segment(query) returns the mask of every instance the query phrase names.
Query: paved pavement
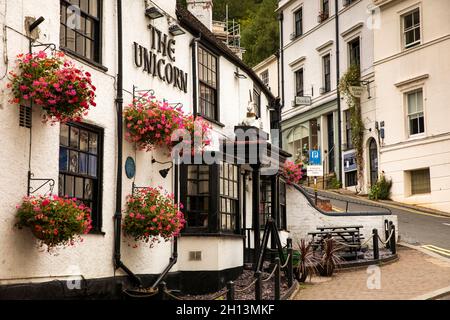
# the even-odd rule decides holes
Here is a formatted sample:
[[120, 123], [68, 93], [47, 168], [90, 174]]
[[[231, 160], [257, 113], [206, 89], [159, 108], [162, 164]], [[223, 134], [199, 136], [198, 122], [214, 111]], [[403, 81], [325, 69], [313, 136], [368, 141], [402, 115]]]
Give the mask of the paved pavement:
[[[398, 216], [400, 241], [417, 246], [423, 246], [427, 249], [450, 259], [450, 217], [439, 216], [430, 214], [416, 210], [405, 208], [396, 208], [389, 206], [392, 213]], [[387, 210], [381, 207], [389, 207], [383, 203], [377, 204], [379, 207], [370, 206], [374, 203], [365, 200], [358, 197], [359, 204], [349, 204], [348, 211], [353, 212], [361, 211], [366, 212], [382, 212]], [[346, 211], [346, 205], [345, 199], [356, 200], [353, 196], [337, 195], [334, 193], [324, 193], [320, 191], [321, 194], [327, 194], [343, 200], [332, 199], [331, 201], [334, 208], [341, 211]]]
[[[365, 268], [358, 270], [337, 272], [332, 278], [313, 277], [311, 282], [308, 282], [302, 287], [294, 298], [294, 300], [402, 300], [417, 299], [417, 298], [446, 287], [450, 287], [450, 259], [446, 259], [430, 256], [417, 250], [400, 246], [398, 250], [399, 258], [397, 262], [391, 263], [380, 267], [380, 277], [377, 277], [377, 272], [372, 269], [369, 270]], [[368, 289], [368, 283], [372, 288]]]

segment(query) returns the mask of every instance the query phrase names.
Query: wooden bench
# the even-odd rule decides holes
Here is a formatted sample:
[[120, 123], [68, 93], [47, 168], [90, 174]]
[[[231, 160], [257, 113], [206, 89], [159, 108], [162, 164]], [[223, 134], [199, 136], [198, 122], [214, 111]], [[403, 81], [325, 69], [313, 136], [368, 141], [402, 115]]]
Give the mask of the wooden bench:
[[344, 243], [349, 246], [339, 245], [337, 246], [342, 246], [342, 251], [345, 251], [351, 253], [351, 255], [356, 256], [361, 249], [361, 243], [364, 238], [361, 234], [360, 230], [364, 227], [359, 225], [355, 226], [349, 226], [319, 227], [317, 228], [318, 232], [311, 232], [307, 234], [312, 236], [312, 246], [315, 251], [320, 248], [323, 249], [324, 241], [329, 238], [333, 238], [339, 242]]

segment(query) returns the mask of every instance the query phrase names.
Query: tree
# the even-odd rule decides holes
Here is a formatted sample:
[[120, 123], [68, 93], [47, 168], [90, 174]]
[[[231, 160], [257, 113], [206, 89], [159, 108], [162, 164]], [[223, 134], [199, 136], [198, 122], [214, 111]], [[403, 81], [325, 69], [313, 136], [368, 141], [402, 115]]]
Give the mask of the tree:
[[251, 66], [254, 66], [277, 51], [279, 46], [279, 27], [275, 11], [278, 4], [278, 0], [262, 0], [261, 4], [256, 5], [256, 10], [250, 13], [248, 17], [241, 21], [241, 28], [242, 32], [241, 37], [241, 46], [245, 48], [244, 61]]
[[[213, 0], [214, 7], [213, 14], [213, 20], [225, 21], [226, 15], [226, 5], [228, 5], [228, 16], [230, 20], [234, 19], [241, 24], [241, 45], [246, 51], [243, 57], [244, 61], [251, 66], [254, 66], [277, 51], [279, 46], [279, 29], [277, 17], [275, 11], [278, 5], [278, 0]], [[186, 4], [186, 0], [179, 0], [181, 3]]]

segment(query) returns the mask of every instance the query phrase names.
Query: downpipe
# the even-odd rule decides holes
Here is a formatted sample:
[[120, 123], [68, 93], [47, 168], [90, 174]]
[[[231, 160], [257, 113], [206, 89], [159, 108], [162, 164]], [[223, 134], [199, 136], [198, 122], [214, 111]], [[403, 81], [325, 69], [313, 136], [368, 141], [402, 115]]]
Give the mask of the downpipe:
[[122, 206], [122, 177], [123, 147], [123, 128], [122, 124], [123, 112], [123, 38], [122, 15], [122, 0], [117, 0], [118, 48], [118, 62], [117, 85], [116, 109], [117, 113], [117, 134], [118, 138], [117, 145], [118, 150], [117, 159], [116, 198], [116, 209], [114, 217], [115, 232], [114, 237], [114, 262], [115, 270], [122, 269], [130, 278], [135, 285], [142, 287], [142, 280], [134, 274], [121, 260], [121, 238]]

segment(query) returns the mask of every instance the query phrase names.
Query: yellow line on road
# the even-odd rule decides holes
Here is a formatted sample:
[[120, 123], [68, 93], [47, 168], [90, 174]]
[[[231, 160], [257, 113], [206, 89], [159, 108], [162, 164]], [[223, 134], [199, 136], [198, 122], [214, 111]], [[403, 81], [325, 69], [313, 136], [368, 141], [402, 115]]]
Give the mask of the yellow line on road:
[[445, 249], [441, 248], [431, 245], [425, 245], [421, 247], [423, 248], [446, 256], [450, 256], [450, 250]]
[[339, 209], [338, 208], [333, 206], [333, 208], [332, 206], [333, 211], [340, 212], [345, 212], [343, 210]]
[[429, 247], [433, 248], [437, 250], [440, 250], [445, 252], [450, 253], [450, 250], [445, 249], [432, 245], [426, 245]]

